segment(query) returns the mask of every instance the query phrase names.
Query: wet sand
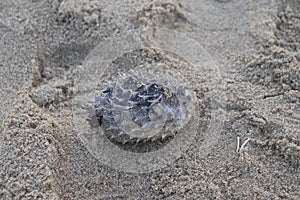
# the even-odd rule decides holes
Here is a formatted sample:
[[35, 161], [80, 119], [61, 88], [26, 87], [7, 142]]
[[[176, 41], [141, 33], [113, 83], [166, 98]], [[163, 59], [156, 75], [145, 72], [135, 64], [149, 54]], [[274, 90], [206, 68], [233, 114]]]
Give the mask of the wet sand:
[[[272, 2], [268, 1], [204, 1], [194, 0], [184, 1], [176, 0], [152, 2], [94, 1], [57, 0], [53, 1], [11, 1], [5, 0], [0, 3], [0, 61], [0, 91], [1, 95], [0, 104], [0, 199], [198, 199], [300, 199], [300, 165], [300, 17], [299, 13], [300, 5], [296, 0]], [[102, 41], [119, 33], [144, 26], [165, 28], [184, 33], [199, 43], [217, 64], [223, 83], [223, 102], [219, 105], [226, 117], [222, 119], [222, 126], [218, 128], [218, 139], [205, 154], [199, 152], [204, 143], [197, 132], [195, 140], [182, 154], [179, 158], [164, 168], [147, 173], [129, 173], [109, 167], [93, 156], [79, 136], [74, 124], [73, 99], [76, 94], [74, 87], [77, 73], [83, 65], [85, 57]], [[203, 105], [203, 110], [212, 111], [213, 107]], [[205, 99], [205, 92], [199, 88], [199, 92]], [[207, 77], [206, 84], [211, 80]]]

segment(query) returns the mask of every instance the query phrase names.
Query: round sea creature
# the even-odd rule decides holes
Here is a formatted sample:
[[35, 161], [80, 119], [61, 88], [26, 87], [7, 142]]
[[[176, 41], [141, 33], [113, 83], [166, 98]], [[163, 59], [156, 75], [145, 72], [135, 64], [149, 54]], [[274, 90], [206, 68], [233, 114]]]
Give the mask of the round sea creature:
[[191, 115], [192, 109], [191, 94], [177, 82], [169, 77], [162, 77], [153, 73], [130, 70], [128, 74], [124, 75], [118, 82], [111, 84], [108, 88], [103, 91], [101, 95], [95, 98], [95, 103], [96, 115], [99, 123], [108, 138], [121, 143], [145, 141], [161, 139], [163, 140], [171, 136], [175, 135], [178, 130], [182, 128], [189, 119]]

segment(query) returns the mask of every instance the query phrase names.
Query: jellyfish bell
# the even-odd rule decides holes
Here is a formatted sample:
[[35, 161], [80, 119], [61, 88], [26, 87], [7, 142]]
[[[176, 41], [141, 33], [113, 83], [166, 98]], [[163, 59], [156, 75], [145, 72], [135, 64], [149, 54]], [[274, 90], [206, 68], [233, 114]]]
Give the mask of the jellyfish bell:
[[[96, 96], [95, 101], [95, 107], [100, 126], [108, 127], [104, 129], [109, 138], [121, 143], [141, 141], [145, 140], [154, 142], [153, 141], [175, 135], [178, 130], [188, 121], [191, 115], [193, 105], [190, 96], [185, 96], [186, 92], [183, 86], [172, 78], [166, 75], [163, 77], [147, 71], [141, 67], [130, 70], [127, 74], [123, 74], [122, 78], [117, 83], [109, 85], [114, 85], [114, 87], [110, 87], [104, 90], [100, 96]], [[118, 131], [112, 130], [110, 127], [119, 127]], [[125, 132], [121, 135], [117, 132]]]

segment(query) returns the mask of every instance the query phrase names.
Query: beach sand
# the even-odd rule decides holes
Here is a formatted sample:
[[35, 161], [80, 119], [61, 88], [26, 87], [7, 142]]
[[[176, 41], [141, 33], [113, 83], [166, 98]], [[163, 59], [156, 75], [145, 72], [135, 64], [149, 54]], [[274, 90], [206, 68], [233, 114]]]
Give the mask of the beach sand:
[[[16, 1], [2, 0], [0, 4], [0, 125], [0, 199], [300, 199], [300, 16], [300, 3], [296, 0], [269, 1], [205, 0], [134, 1], [108, 0], [66, 0]], [[184, 33], [199, 43], [218, 67], [223, 85], [221, 108], [225, 116], [220, 119], [222, 126], [218, 128], [218, 139], [205, 154], [200, 151], [204, 142], [196, 137], [194, 142], [173, 162], [161, 169], [146, 173], [132, 173], [114, 169], [104, 164], [92, 154], [79, 136], [74, 124], [73, 99], [76, 94], [74, 74], [78, 73], [87, 55], [101, 42], [122, 32], [147, 26], [164, 28]], [[215, 108], [202, 106], [208, 113]], [[210, 78], [206, 77], [205, 83], [210, 83]], [[197, 78], [197, 73], [190, 72]]]

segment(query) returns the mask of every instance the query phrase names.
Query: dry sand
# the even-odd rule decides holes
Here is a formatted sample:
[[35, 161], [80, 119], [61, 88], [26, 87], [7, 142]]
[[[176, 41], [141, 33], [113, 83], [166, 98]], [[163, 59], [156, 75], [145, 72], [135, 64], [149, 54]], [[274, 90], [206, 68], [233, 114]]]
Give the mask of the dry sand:
[[[269, 1], [205, 0], [136, 1], [106, 0], [52, 0], [30, 1], [14, 0], [1, 0], [0, 5], [0, 68], [0, 114], [0, 199], [248, 199], [300, 199], [300, 37], [300, 3], [296, 0]], [[120, 32], [144, 26], [153, 26], [166, 28], [186, 33], [204, 47], [217, 63], [225, 83], [224, 87], [225, 99], [221, 106], [226, 115], [223, 125], [219, 131], [219, 140], [206, 155], [196, 153], [202, 144], [197, 140], [174, 162], [167, 167], [153, 172], [140, 174], [128, 173], [108, 167], [93, 157], [79, 137], [73, 123], [72, 103], [74, 80], [73, 74], [82, 63], [87, 54], [102, 40], [113, 36]], [[242, 149], [237, 152], [237, 138], [241, 144], [247, 141]]]

